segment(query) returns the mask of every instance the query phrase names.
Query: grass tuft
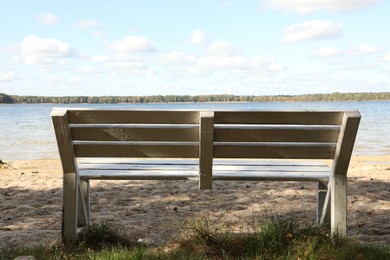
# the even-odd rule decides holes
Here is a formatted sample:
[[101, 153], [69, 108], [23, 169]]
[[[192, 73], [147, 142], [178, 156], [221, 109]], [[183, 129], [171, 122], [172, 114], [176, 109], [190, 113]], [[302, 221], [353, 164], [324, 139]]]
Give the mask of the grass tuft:
[[132, 248], [139, 245], [130, 235], [125, 232], [126, 229], [118, 225], [113, 224], [106, 221], [101, 222], [92, 224], [83, 229], [83, 231], [80, 235], [79, 247], [85, 247], [90, 249], [97, 250], [104, 248], [110, 247], [125, 248]]

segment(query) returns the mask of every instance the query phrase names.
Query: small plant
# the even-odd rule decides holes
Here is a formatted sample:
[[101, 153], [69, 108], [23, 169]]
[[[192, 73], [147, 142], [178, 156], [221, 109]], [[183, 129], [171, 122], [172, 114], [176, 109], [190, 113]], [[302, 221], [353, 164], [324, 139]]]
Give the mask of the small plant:
[[79, 246], [94, 249], [94, 250], [103, 248], [104, 247], [124, 247], [131, 248], [138, 245], [137, 243], [131, 239], [129, 235], [124, 232], [125, 229], [120, 227], [120, 226], [108, 223], [108, 221], [103, 221], [99, 223], [94, 223], [86, 227], [80, 235], [80, 239]]

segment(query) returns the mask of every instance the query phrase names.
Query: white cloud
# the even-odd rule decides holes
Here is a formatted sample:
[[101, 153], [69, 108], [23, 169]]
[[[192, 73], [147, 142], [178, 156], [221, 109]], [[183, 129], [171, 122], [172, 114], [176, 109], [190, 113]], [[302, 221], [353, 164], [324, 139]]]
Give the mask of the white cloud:
[[59, 22], [59, 18], [55, 15], [53, 13], [47, 12], [46, 13], [42, 13], [36, 16], [35, 18], [40, 22], [46, 24], [57, 24]]
[[285, 29], [283, 35], [282, 40], [287, 43], [307, 41], [316, 40], [328, 39], [335, 38], [341, 35], [341, 24], [330, 21], [322, 20], [310, 20], [300, 24], [294, 24], [290, 26]]
[[21, 58], [20, 55], [15, 55], [13, 56], [9, 59], [5, 61], [5, 64], [19, 64], [21, 62]]
[[105, 55], [92, 55], [94, 56], [90, 56], [92, 57], [90, 58], [92, 62], [108, 62], [110, 59], [110, 57]]
[[158, 61], [163, 64], [190, 64], [196, 62], [196, 58], [192, 55], [187, 54], [183, 52], [177, 51], [173, 51], [173, 52], [163, 55], [160, 57], [159, 57]]
[[309, 55], [314, 58], [324, 58], [335, 57], [342, 58], [337, 61], [339, 62], [343, 62], [343, 61], [347, 63], [352, 62], [351, 57], [356, 56], [362, 56], [375, 54], [380, 52], [384, 50], [382, 46], [376, 46], [365, 44], [361, 44], [347, 49], [340, 49], [333, 47], [324, 47], [310, 52]]
[[242, 68], [245, 64], [245, 60], [243, 57], [239, 56], [223, 57], [225, 56], [205, 56], [207, 57], [200, 58], [198, 62], [198, 64], [202, 67], [222, 68], [231, 69], [238, 68], [236, 69]]
[[106, 34], [102, 31], [97, 30], [93, 32], [93, 35], [96, 37], [102, 37]]
[[11, 72], [0, 72], [0, 80], [1, 82], [5, 82], [10, 81], [14, 79], [14, 74]]
[[46, 39], [40, 38], [34, 35], [26, 36], [21, 44], [21, 50], [26, 64], [36, 64], [55, 63], [59, 63], [61, 58], [64, 58], [74, 56], [74, 52], [68, 43], [55, 39]]
[[208, 37], [206, 33], [201, 30], [194, 30], [191, 35], [190, 40], [193, 44], [200, 45], [207, 43], [208, 39]]
[[387, 53], [381, 57], [380, 60], [390, 62], [390, 53]]
[[106, 63], [106, 64], [108, 67], [124, 69], [142, 70], [146, 69], [147, 67], [144, 63], [140, 62], [117, 62], [113, 61], [113, 62]]
[[85, 74], [95, 74], [100, 72], [97, 68], [89, 66], [85, 66], [77, 68], [77, 72], [79, 72]]
[[324, 47], [317, 50], [315, 50], [310, 52], [310, 56], [316, 58], [323, 58], [335, 56], [339, 55], [341, 52], [338, 48], [332, 47]]
[[68, 78], [67, 82], [72, 85], [78, 85], [86, 82], [87, 81], [83, 79], [78, 77], [74, 77], [69, 79]]
[[100, 24], [95, 20], [82, 20], [78, 22], [77, 27], [82, 28], [87, 28], [96, 27]]
[[285, 65], [277, 62], [276, 60], [264, 58], [262, 57], [255, 57], [249, 62], [250, 68], [252, 68], [256, 70], [271, 71], [280, 71], [285, 69], [286, 67]]
[[367, 8], [374, 5], [379, 1], [375, 0], [301, 0], [297, 1], [289, 0], [265, 0], [263, 3], [265, 6], [277, 10], [302, 14], [308, 14], [323, 10], [336, 12], [355, 11]]
[[130, 53], [133, 52], [149, 52], [157, 50], [151, 45], [151, 44], [147, 38], [140, 36], [129, 36], [123, 39], [114, 41], [109, 45], [109, 49], [116, 52]]
[[373, 54], [379, 52], [383, 50], [383, 47], [370, 45], [366, 44], [360, 44], [362, 45], [358, 45], [351, 48], [347, 51], [347, 54], [354, 56], [361, 56]]
[[124, 53], [118, 53], [112, 56], [100, 55], [94, 55], [90, 57], [90, 59], [92, 62], [99, 63], [107, 63], [105, 64], [112, 63], [123, 63], [134, 62], [138, 62], [140, 61], [137, 57]]
[[231, 56], [236, 55], [239, 51], [233, 45], [226, 41], [215, 41], [209, 46], [208, 51], [211, 56]]
[[121, 77], [138, 76], [152, 75], [156, 73], [146, 64], [144, 60], [135, 56], [130, 55], [126, 53], [118, 53], [112, 56], [100, 55], [95, 55], [90, 57], [91, 62], [100, 63], [105, 69], [99, 69], [92, 67], [80, 67], [77, 72], [86, 73], [102, 73], [103, 71], [106, 73], [111, 73], [112, 76], [119, 76]]

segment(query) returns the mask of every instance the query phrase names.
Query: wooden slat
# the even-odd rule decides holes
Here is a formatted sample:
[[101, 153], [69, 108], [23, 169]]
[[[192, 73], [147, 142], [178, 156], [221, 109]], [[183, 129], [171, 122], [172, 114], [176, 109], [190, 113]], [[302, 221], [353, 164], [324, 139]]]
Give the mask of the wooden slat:
[[199, 123], [199, 111], [166, 110], [160, 110], [156, 111], [148, 110], [69, 110], [68, 112], [71, 124], [145, 124], [195, 124]]
[[303, 145], [296, 144], [294, 145], [286, 145], [280, 144], [276, 145], [266, 144], [257, 144], [249, 143], [252, 145], [240, 144], [234, 145], [230, 143], [228, 144], [223, 144], [217, 143], [214, 147], [214, 158], [275, 158], [306, 159], [332, 159], [334, 155], [335, 146], [331, 144], [326, 146], [321, 144]]
[[[141, 166], [144, 165], [198, 165], [198, 159], [170, 159], [132, 158], [77, 158], [79, 167], [86, 167], [90, 164], [96, 165], [115, 164], [124, 165], [128, 164]], [[312, 166], [329, 168], [329, 165], [323, 160], [320, 161], [316, 160], [285, 160], [275, 159], [271, 160], [259, 159], [214, 159], [212, 164], [216, 166], [223, 165], [246, 165], [262, 167], [265, 166], [288, 166], [301, 167]]]
[[214, 140], [217, 142], [328, 142], [333, 143], [337, 142], [338, 135], [339, 131], [338, 128], [328, 129], [315, 128], [311, 129], [291, 129], [287, 128], [283, 129], [278, 128], [276, 129], [257, 129], [249, 128], [251, 129], [240, 128], [242, 129], [237, 128], [233, 129], [229, 128], [225, 129], [221, 128], [216, 128], [214, 132], [215, 132]]
[[313, 167], [311, 166], [320, 167], [324, 167], [328, 169], [329, 165], [323, 160], [320, 161], [316, 160], [286, 160], [274, 159], [270, 160], [260, 159], [232, 159], [234, 160], [228, 159], [222, 159], [218, 158], [220, 159], [214, 159], [212, 163], [216, 166], [221, 165], [244, 165], [261, 167], [274, 166], [281, 166], [304, 167], [308, 167], [306, 166]]
[[171, 171], [141, 171], [143, 172], [135, 171], [125, 171], [111, 170], [113, 171], [107, 170], [84, 170], [80, 172], [80, 179], [91, 180], [95, 179], [104, 180], [199, 180], [199, 175], [198, 171], [189, 171], [185, 172]]
[[213, 174], [213, 180], [219, 180], [242, 181], [322, 181], [326, 182], [329, 177], [329, 173], [313, 172], [298, 173], [296, 172], [277, 173], [273, 171], [269, 172], [244, 172], [240, 171], [236, 172], [232, 172], [214, 171]]
[[138, 171], [142, 170], [146, 171], [151, 170], [156, 170], [165, 171], [163, 170], [172, 171], [197, 171], [199, 170], [199, 166], [195, 164], [196, 165], [190, 164], [178, 165], [166, 164], [168, 165], [160, 164], [122, 164], [114, 163], [112, 164], [87, 164], [79, 165], [79, 170], [92, 170], [96, 169], [107, 170], [125, 170]]
[[199, 131], [198, 127], [186, 128], [171, 126], [172, 127], [150, 128], [123, 128], [119, 127], [115, 128], [91, 128], [87, 127], [79, 128], [71, 128], [73, 139], [76, 140], [90, 140], [113, 141], [199, 141]]
[[200, 142], [199, 159], [199, 170], [200, 180], [199, 185], [200, 189], [212, 189], [212, 182], [213, 160], [213, 140], [214, 132], [213, 134], [214, 126], [214, 112], [201, 112], [200, 117], [200, 134], [199, 138]]
[[233, 171], [238, 172], [236, 171], [251, 172], [272, 171], [281, 173], [282, 174], [286, 172], [330, 172], [330, 168], [328, 167], [316, 166], [299, 166], [301, 167], [293, 166], [281, 166], [277, 165], [258, 167], [259, 166], [245, 165], [214, 165], [213, 167], [214, 171], [227, 171], [225, 172]]
[[[199, 180], [199, 175], [197, 171], [186, 172], [168, 171], [146, 171], [142, 172], [110, 170], [84, 170], [80, 172], [80, 178], [84, 180], [94, 180], [92, 179], [107, 180]], [[246, 181], [324, 181], [326, 182], [329, 177], [329, 173], [313, 172], [298, 173], [296, 172], [288, 172], [283, 174], [279, 174], [273, 171], [269, 172], [264, 171], [262, 172], [254, 172], [250, 173], [241, 171], [233, 172], [215, 171], [213, 174], [213, 180], [223, 180]]]
[[146, 144], [142, 145], [128, 144], [117, 145], [119, 144], [107, 144], [101, 143], [93, 144], [85, 143], [83, 144], [75, 144], [75, 151], [76, 157], [138, 157], [143, 158], [147, 157], [154, 158], [197, 158], [199, 155], [199, 146], [195, 145], [187, 144], [176, 145], [164, 144]]
[[275, 124], [318, 125], [338, 125], [342, 122], [343, 112], [335, 111], [215, 111], [215, 124]]
[[96, 165], [116, 164], [121, 165], [129, 165], [127, 164], [136, 165], [177, 165], [181, 166], [182, 165], [199, 165], [199, 159], [166, 159], [144, 158], [79, 158], [77, 159], [79, 167], [86, 167], [91, 164]]
[[[183, 167], [179, 165], [149, 165], [115, 164], [94, 164], [96, 165], [91, 164], [89, 165], [83, 165], [78, 168], [81, 170], [91, 170], [95, 169], [110, 170], [127, 170], [140, 171], [144, 170], [146, 171], [151, 169], [155, 170], [184, 171], [190, 171], [199, 170], [199, 167], [196, 165], [188, 165], [188, 167]], [[307, 166], [303, 167], [281, 166], [275, 166], [270, 169], [270, 167], [262, 167], [247, 165], [214, 165], [213, 168], [216, 171], [223, 170], [227, 172], [230, 171], [265, 171], [288, 172], [311, 172], [315, 171], [322, 172], [329, 172], [331, 169], [323, 167]]]

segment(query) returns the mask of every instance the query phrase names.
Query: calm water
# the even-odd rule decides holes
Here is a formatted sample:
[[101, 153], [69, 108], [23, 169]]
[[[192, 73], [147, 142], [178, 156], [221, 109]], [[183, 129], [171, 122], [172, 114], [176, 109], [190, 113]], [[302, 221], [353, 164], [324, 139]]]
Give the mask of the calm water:
[[275, 110], [290, 110], [294, 109], [305, 110], [349, 110], [356, 109], [360, 111], [362, 115], [361, 123], [354, 151], [354, 155], [381, 155], [390, 154], [390, 101], [366, 101], [362, 102], [325, 102], [251, 103], [200, 103], [178, 104], [102, 104], [97, 105], [83, 104], [70, 105], [38, 104], [24, 104], [0, 105], [0, 160], [18, 160], [48, 158], [59, 158], [56, 145], [54, 134], [51, 123], [50, 114], [53, 107], [127, 108], [185, 109], [238, 109], [243, 110], [252, 109]]

